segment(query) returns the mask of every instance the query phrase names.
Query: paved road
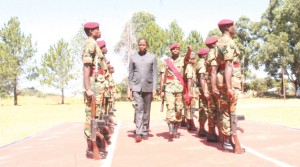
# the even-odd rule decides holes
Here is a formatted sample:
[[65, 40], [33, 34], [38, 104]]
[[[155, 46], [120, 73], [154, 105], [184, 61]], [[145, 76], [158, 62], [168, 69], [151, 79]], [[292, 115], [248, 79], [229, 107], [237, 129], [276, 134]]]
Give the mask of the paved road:
[[182, 167], [200, 166], [204, 165], [209, 166], [263, 166], [300, 166], [300, 161], [298, 154], [300, 151], [300, 130], [283, 127], [246, 121], [240, 122], [240, 124], [245, 130], [245, 134], [239, 134], [241, 143], [246, 147], [247, 153], [240, 155], [236, 155], [231, 153], [223, 152], [219, 144], [215, 144], [207, 143], [205, 139], [198, 138], [195, 133], [189, 133], [183, 127], [179, 130], [181, 134], [181, 138], [170, 142], [167, 138], [167, 126], [165, 122], [161, 120], [153, 120], [151, 123], [151, 131], [149, 140], [143, 141], [140, 143], [135, 143], [132, 131], [134, 127], [133, 123], [128, 121], [119, 121], [113, 139], [113, 144], [109, 146], [109, 156], [104, 160], [96, 161], [85, 158], [85, 140], [82, 133], [83, 123], [77, 122], [70, 122], [57, 125], [50, 129], [35, 135], [0, 148], [0, 167], [37, 167], [41, 166], [46, 167], [82, 167], [106, 166], [121, 167], [151, 167], [156, 166], [173, 167], [177, 166]]

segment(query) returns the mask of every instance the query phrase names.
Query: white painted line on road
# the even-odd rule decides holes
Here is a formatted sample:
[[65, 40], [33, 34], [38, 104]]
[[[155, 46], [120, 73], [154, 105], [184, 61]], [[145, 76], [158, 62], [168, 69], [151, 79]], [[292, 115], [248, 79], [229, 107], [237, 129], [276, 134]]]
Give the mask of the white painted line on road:
[[114, 153], [116, 147], [117, 141], [118, 136], [121, 124], [121, 121], [118, 121], [116, 126], [115, 127], [113, 135], [111, 139], [111, 143], [113, 144], [109, 145], [107, 152], [108, 150], [108, 154], [105, 160], [102, 161], [102, 165], [100, 166], [107, 167], [111, 167], [112, 162]]
[[279, 160], [277, 160], [268, 156], [258, 152], [253, 149], [250, 148], [243, 145], [242, 148], [243, 146], [246, 150], [246, 152], [254, 155], [265, 160], [272, 162], [272, 163], [281, 167], [292, 167], [292, 165], [286, 163]]

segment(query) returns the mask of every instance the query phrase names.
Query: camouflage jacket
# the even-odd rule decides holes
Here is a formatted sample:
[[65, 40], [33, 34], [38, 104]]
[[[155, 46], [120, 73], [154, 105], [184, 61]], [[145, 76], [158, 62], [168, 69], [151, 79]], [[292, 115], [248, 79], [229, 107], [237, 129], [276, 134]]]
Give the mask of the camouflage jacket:
[[[181, 83], [174, 74], [168, 67], [165, 61], [161, 69], [162, 76], [164, 76], [164, 73], [167, 68], [168, 70], [168, 76], [166, 82], [166, 86], [165, 91], [167, 92], [171, 92], [176, 93], [183, 92], [183, 85]], [[179, 56], [176, 60], [170, 58], [170, 60], [174, 66], [183, 77], [184, 60], [184, 58]]]
[[218, 61], [219, 59], [222, 63], [227, 60], [233, 60], [234, 57], [240, 54], [240, 52], [233, 39], [227, 35], [226, 34], [222, 34], [224, 35], [220, 38], [219, 39], [217, 44], [218, 52]]

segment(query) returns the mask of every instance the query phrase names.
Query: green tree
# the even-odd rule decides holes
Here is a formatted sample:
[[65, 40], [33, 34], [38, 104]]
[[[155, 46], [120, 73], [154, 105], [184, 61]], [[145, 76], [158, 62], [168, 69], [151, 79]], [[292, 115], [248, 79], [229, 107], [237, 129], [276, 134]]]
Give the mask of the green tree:
[[217, 37], [218, 38], [222, 36], [222, 34], [220, 30], [218, 29], [220, 28], [215, 28], [217, 29], [210, 30], [207, 36], [208, 37]]
[[147, 23], [152, 22], [150, 21], [155, 21], [155, 17], [151, 14], [143, 11], [140, 12], [134, 13], [132, 17], [125, 25], [123, 32], [122, 32], [120, 41], [116, 44], [114, 51], [122, 56], [125, 63], [128, 68], [130, 57], [135, 51], [136, 53], [137, 45], [137, 40], [138, 36], [145, 27], [146, 27]]
[[245, 79], [249, 77], [251, 75], [251, 71], [249, 70], [249, 66], [251, 63], [251, 58], [254, 52], [254, 50], [257, 50], [259, 45], [259, 43], [254, 39], [252, 31], [252, 26], [253, 24], [248, 17], [244, 16], [243, 16], [239, 18], [239, 19], [236, 23], [236, 32], [235, 39], [234, 39], [240, 51], [240, 53], [239, 57], [242, 69], [242, 73], [245, 77]]
[[118, 100], [125, 100], [127, 99], [127, 95], [128, 83], [127, 85], [128, 81], [128, 78], [124, 78], [120, 83], [116, 84], [116, 90], [119, 95], [120, 99]]
[[300, 81], [299, 79], [300, 75], [300, 66], [299, 68], [300, 60], [299, 51], [300, 45], [299, 30], [300, 22], [298, 14], [299, 14], [299, 7], [294, 5], [299, 5], [299, 1], [285, 0], [287, 1], [279, 0], [271, 0], [268, 8], [265, 13], [264, 13], [260, 22], [254, 24], [254, 30], [257, 40], [259, 40], [261, 44], [257, 53], [254, 57], [254, 63], [257, 68], [263, 64], [266, 72], [270, 75], [277, 78], [281, 78], [285, 75], [287, 75], [289, 79], [295, 86], [295, 88], [299, 87]]
[[[4, 73], [0, 72], [7, 76], [1, 76], [1, 78], [4, 78], [6, 88], [9, 92], [13, 92], [14, 98], [14, 105], [18, 105], [17, 97], [19, 93], [17, 89], [18, 87], [20, 76], [25, 73], [25, 72], [28, 67], [28, 63], [33, 57], [36, 52], [35, 46], [32, 45], [31, 39], [31, 35], [26, 36], [21, 30], [19, 21], [17, 17], [12, 17], [3, 27], [0, 31], [1, 52], [6, 52], [2, 55], [1, 53], [1, 71], [2, 69]], [[4, 60], [8, 62], [2, 62]], [[10, 69], [5, 68], [9, 67]]]
[[169, 50], [169, 46], [170, 46], [174, 43], [179, 43], [181, 46], [181, 53], [185, 53], [187, 49], [186, 47], [187, 47], [186, 41], [184, 39], [184, 33], [182, 29], [175, 20], [171, 22], [168, 28], [167, 30], [166, 28], [167, 40], [167, 45], [168, 47], [166, 51], [168, 54]]
[[162, 28], [155, 23], [155, 21], [151, 21], [144, 27], [146, 28], [142, 29], [138, 36], [139, 38], [143, 37], [147, 39], [148, 43], [149, 46], [148, 51], [154, 54], [159, 58], [163, 55], [166, 48], [166, 34]]
[[79, 65], [78, 66], [76, 69], [80, 68], [81, 71], [82, 69], [82, 48], [84, 45], [84, 44], [88, 37], [87, 36], [84, 31], [83, 26], [83, 24], [79, 29], [76, 35], [75, 35], [70, 43], [70, 48], [72, 53], [73, 52], [76, 56], [74, 60], [75, 60], [75, 64]]
[[61, 91], [61, 104], [64, 104], [64, 91], [69, 82], [77, 76], [77, 74], [72, 72], [75, 64], [74, 63], [75, 57], [74, 59], [74, 54], [71, 54], [71, 49], [69, 48], [69, 44], [62, 39], [57, 42], [57, 45], [50, 46], [48, 53], [44, 54], [42, 58], [41, 65], [42, 66], [38, 71], [40, 75], [41, 81], [40, 79], [41, 84], [51, 86]]
[[285, 54], [287, 54], [287, 58], [286, 58], [288, 62], [286, 67], [285, 73], [288, 77], [289, 81], [290, 81], [294, 84], [296, 91], [300, 84], [300, 30], [300, 2], [299, 0], [293, 1], [295, 0], [286, 0], [282, 6], [278, 8], [278, 13], [277, 17], [275, 17], [274, 21], [276, 24], [276, 33], [280, 35], [280, 32], [284, 32], [288, 34], [287, 45], [288, 49], [285, 50], [289, 51]]
[[265, 93], [266, 92], [268, 88], [267, 87], [265, 79], [255, 78], [257, 79], [255, 79], [250, 83], [246, 84], [246, 89], [247, 91], [247, 87], [252, 90], [256, 91], [258, 96], [262, 96], [264, 92]]
[[201, 48], [205, 47], [205, 45], [203, 41], [203, 39], [199, 31], [198, 33], [197, 30], [192, 30], [189, 34], [187, 38], [186, 37], [186, 41], [187, 45], [191, 45], [193, 49], [194, 52], [197, 52], [199, 48]]
[[13, 79], [15, 75], [15, 71], [12, 69], [12, 65], [16, 64], [15, 59], [12, 58], [9, 53], [9, 47], [6, 45], [0, 42], [0, 97], [4, 97], [9, 93], [11, 82]]

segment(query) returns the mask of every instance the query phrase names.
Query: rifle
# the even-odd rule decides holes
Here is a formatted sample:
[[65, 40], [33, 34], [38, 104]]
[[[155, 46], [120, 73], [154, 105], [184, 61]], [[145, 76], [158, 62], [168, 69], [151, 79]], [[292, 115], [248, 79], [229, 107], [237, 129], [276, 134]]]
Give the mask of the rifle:
[[[164, 77], [161, 79], [163, 79], [163, 83], [161, 87], [161, 92], [164, 92], [165, 94], [166, 85], [167, 78], [168, 74], [168, 68], [165, 69]], [[165, 95], [162, 97], [161, 110], [159, 111], [163, 112], [164, 108]]]
[[95, 98], [96, 97], [92, 96], [91, 109], [91, 117], [92, 115], [91, 124], [91, 139], [93, 151], [93, 159], [97, 159], [97, 160], [101, 159], [101, 157], [99, 149], [97, 145], [96, 139], [100, 136], [99, 132], [97, 131], [98, 129], [98, 121], [95, 119], [96, 115], [96, 105]]
[[100, 129], [105, 138], [106, 142], [109, 144], [111, 143], [110, 138], [112, 133], [112, 129], [106, 125], [110, 124], [109, 123], [108, 120], [109, 122], [109, 117], [107, 110], [107, 99], [103, 94], [102, 99], [103, 97], [102, 102], [103, 107], [102, 108], [104, 108], [104, 112], [103, 113], [103, 109], [102, 109], [100, 119], [101, 120], [98, 120], [103, 122], [103, 127], [102, 125]]
[[241, 115], [237, 117], [233, 108], [235, 108], [234, 103], [237, 99], [235, 96], [233, 100], [230, 100], [229, 108], [230, 114], [230, 124], [232, 132], [232, 136], [234, 143], [234, 153], [239, 154], [241, 154], [245, 152], [246, 151], [242, 148], [237, 135], [237, 130], [239, 130], [243, 133], [244, 131], [245, 130], [237, 126], [238, 120], [238, 118], [243, 119], [241, 120], [245, 119], [243, 115], [242, 117]]

